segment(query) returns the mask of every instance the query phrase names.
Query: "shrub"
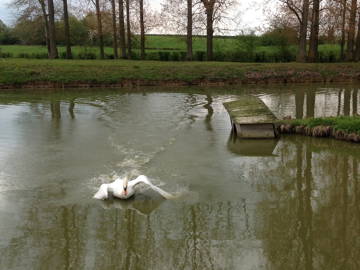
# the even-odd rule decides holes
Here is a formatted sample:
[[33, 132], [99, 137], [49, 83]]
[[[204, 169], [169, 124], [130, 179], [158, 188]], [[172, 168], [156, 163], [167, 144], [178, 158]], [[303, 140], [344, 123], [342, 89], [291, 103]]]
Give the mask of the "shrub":
[[170, 57], [170, 52], [160, 51], [159, 53], [159, 57], [160, 61], [169, 61]]
[[180, 54], [177, 52], [172, 52], [170, 55], [170, 60], [173, 61], [180, 61]]
[[186, 61], [187, 59], [187, 52], [182, 52], [184, 51], [180, 52], [180, 61]]
[[85, 51], [81, 52], [76, 56], [80, 59], [96, 59], [97, 57], [95, 53], [91, 52], [90, 52]]
[[[32, 53], [30, 56], [30, 58], [42, 59], [46, 59], [48, 58], [48, 54], [46, 53]], [[61, 53], [60, 56], [61, 58]]]
[[156, 61], [160, 59], [159, 57], [159, 53], [157, 52], [150, 52], [146, 54], [145, 59], [147, 60], [151, 60]]
[[196, 51], [195, 54], [195, 59], [193, 60], [200, 61], [204, 61], [205, 59], [205, 55], [206, 55], [204, 51]]
[[134, 60], [140, 60], [140, 56], [139, 53], [137, 53], [133, 51], [131, 53], [131, 59]]
[[114, 59], [114, 54], [105, 54], [105, 57], [103, 58], [108, 59]]
[[257, 45], [257, 41], [258, 37], [256, 37], [254, 33], [250, 33], [252, 34], [238, 36], [237, 39], [237, 50], [245, 53], [242, 58], [248, 60], [246, 61], [250, 61], [250, 59], [253, 59], [255, 51]]
[[20, 58], [30, 58], [30, 55], [27, 53], [19, 53], [18, 56]]
[[0, 48], [0, 58], [10, 58], [14, 56], [10, 53], [6, 52], [2, 52]]
[[213, 55], [213, 60], [216, 61], [225, 61], [225, 52], [219, 51], [215, 51]]

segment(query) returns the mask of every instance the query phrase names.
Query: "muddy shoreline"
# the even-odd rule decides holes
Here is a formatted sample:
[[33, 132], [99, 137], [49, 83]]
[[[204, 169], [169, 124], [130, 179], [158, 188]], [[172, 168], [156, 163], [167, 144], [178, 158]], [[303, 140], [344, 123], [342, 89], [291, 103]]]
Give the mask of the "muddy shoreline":
[[55, 81], [33, 80], [34, 81], [7, 83], [0, 83], [0, 90], [13, 89], [39, 89], [88, 88], [133, 88], [150, 86], [169, 87], [200, 86], [204, 87], [211, 86], [251, 85], [289, 84], [312, 83], [356, 83], [360, 82], [360, 72], [338, 73], [330, 75], [329, 74], [325, 75], [318, 72], [307, 71], [301, 72], [296, 72], [289, 70], [291, 71], [261, 71], [255, 72], [253, 71], [245, 73], [244, 76], [237, 78], [206, 78], [190, 80], [172, 79], [155, 80], [145, 79], [120, 79], [114, 82], [103, 82], [95, 80], [91, 81], [66, 81], [68, 82]]

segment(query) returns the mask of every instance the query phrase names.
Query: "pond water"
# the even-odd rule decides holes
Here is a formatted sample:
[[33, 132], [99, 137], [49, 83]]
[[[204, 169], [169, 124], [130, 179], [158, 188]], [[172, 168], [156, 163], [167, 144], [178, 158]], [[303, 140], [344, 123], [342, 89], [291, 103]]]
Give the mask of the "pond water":
[[[281, 87], [239, 87], [232, 89], [167, 89], [109, 90], [25, 91], [12, 91], [0, 93], [0, 269], [121, 269], [360, 269], [360, 145], [333, 140], [295, 136], [283, 136], [278, 140], [241, 141], [231, 138], [230, 121], [221, 102], [233, 100], [240, 94], [251, 93], [260, 97], [278, 117], [302, 117], [356, 114], [360, 112], [360, 91], [358, 86], [315, 86], [302, 85]], [[114, 200], [104, 202], [91, 199], [100, 184], [112, 181], [113, 177], [125, 174], [133, 176], [144, 173], [157, 185], [169, 192], [181, 192], [182, 198], [165, 201], [149, 190], [125, 203]]]

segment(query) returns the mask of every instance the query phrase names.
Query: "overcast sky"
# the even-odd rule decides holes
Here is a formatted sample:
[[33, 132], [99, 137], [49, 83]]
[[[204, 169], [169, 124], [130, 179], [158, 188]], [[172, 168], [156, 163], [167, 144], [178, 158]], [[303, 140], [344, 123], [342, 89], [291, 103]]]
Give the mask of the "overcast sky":
[[[230, 15], [236, 19], [236, 23], [232, 27], [236, 27], [235, 32], [238, 32], [242, 30], [254, 30], [263, 27], [266, 23], [266, 19], [263, 13], [263, 8], [265, 0], [239, 0], [239, 6]], [[9, 9], [7, 5], [11, 0], [0, 0], [0, 19], [7, 24], [11, 24], [14, 22], [13, 15], [14, 11]], [[152, 6], [160, 10], [162, 0], [149, 0]], [[69, 0], [70, 3], [75, 0]]]

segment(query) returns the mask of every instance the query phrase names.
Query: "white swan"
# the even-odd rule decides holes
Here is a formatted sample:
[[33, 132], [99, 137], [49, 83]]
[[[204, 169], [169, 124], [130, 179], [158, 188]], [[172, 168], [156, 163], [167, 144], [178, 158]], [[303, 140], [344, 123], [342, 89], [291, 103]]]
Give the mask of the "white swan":
[[108, 198], [110, 192], [115, 197], [122, 199], [128, 199], [133, 196], [136, 192], [136, 186], [141, 183], [149, 185], [153, 190], [157, 192], [166, 199], [173, 199], [174, 196], [154, 185], [150, 182], [146, 176], [140, 174], [136, 179], [129, 181], [127, 177], [123, 179], [118, 178], [113, 182], [109, 184], [102, 184], [99, 189], [97, 193], [92, 198], [104, 200]]

